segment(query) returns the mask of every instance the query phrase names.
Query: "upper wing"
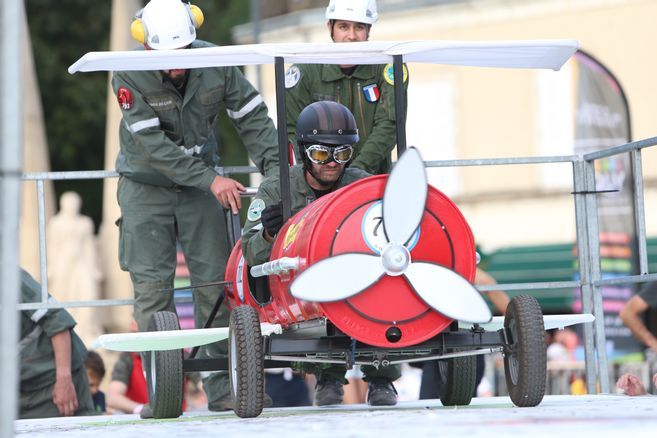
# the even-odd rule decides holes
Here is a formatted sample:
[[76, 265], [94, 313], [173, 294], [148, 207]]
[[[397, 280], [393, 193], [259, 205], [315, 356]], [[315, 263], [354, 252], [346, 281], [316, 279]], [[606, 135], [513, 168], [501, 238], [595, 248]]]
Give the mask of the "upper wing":
[[403, 55], [404, 61], [411, 62], [506, 68], [538, 68], [558, 70], [580, 46], [576, 40], [519, 40], [515, 41], [404, 41], [382, 42], [356, 42], [348, 44], [318, 43], [257, 44], [173, 50], [89, 52], [68, 68], [69, 73], [95, 71], [152, 70], [250, 65], [255, 64], [272, 64], [277, 57], [283, 57], [286, 63], [327, 64], [384, 64], [392, 62], [394, 55]]

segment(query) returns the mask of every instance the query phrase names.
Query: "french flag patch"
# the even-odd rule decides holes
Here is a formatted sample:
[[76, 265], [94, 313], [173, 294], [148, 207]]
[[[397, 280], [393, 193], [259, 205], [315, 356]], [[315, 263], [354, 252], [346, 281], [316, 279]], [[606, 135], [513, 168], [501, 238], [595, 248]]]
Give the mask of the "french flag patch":
[[362, 90], [366, 100], [369, 102], [376, 102], [379, 100], [380, 96], [380, 91], [377, 85], [378, 84], [371, 84], [366, 86], [362, 88]]

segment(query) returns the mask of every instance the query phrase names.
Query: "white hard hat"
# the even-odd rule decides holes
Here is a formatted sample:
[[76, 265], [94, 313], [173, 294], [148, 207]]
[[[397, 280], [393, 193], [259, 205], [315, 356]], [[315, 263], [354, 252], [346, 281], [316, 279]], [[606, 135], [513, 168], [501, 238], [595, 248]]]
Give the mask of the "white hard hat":
[[176, 49], [184, 47], [192, 43], [196, 38], [196, 29], [203, 23], [199, 23], [191, 6], [178, 0], [152, 0], [142, 9], [140, 18], [143, 29], [143, 42], [153, 49], [159, 50], [166, 49]]
[[368, 24], [372, 24], [376, 22], [378, 18], [376, 0], [330, 0], [329, 4], [326, 10], [326, 16], [327, 20], [344, 20]]

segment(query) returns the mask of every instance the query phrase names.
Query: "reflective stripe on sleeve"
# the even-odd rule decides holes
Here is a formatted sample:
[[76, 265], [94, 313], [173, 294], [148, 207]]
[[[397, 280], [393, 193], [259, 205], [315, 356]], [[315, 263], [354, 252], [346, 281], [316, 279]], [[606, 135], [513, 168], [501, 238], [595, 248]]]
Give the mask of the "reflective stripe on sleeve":
[[249, 102], [242, 108], [238, 111], [234, 111], [228, 110], [227, 111], [228, 116], [233, 119], [238, 119], [243, 117], [253, 110], [256, 106], [263, 102], [262, 97], [258, 94]]
[[136, 133], [144, 129], [154, 127], [160, 127], [160, 122], [159, 118], [155, 117], [150, 119], [144, 120], [128, 125], [128, 129], [133, 133]]
[[[48, 309], [43, 308], [45, 309], [38, 309], [34, 312], [33, 313], [30, 318], [34, 323], [38, 323], [45, 315], [48, 311]], [[49, 297], [47, 301], [49, 303], [57, 303], [57, 300], [53, 297]]]

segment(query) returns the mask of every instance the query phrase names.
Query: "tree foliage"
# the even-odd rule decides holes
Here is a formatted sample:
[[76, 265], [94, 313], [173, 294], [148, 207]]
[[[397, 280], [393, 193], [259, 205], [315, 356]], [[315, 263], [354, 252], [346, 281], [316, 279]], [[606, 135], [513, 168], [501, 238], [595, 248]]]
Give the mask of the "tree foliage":
[[[109, 39], [111, 12], [111, 0], [27, 0], [25, 6], [43, 107], [52, 171], [100, 170], [105, 168], [104, 153], [108, 76], [106, 72], [68, 74], [67, 67], [88, 51], [104, 51], [109, 49]], [[230, 43], [230, 27], [247, 21], [249, 2], [237, 0], [218, 1], [214, 0], [198, 0], [194, 2], [204, 11], [205, 23], [198, 33], [199, 38], [221, 45]], [[58, 198], [65, 190], [76, 190], [83, 198], [83, 213], [91, 216], [98, 226], [102, 215], [102, 181], [88, 180], [84, 181], [59, 181], [54, 184]], [[227, 118], [222, 115], [217, 131], [222, 143], [222, 163], [226, 165], [247, 164], [246, 154], [239, 139]]]

